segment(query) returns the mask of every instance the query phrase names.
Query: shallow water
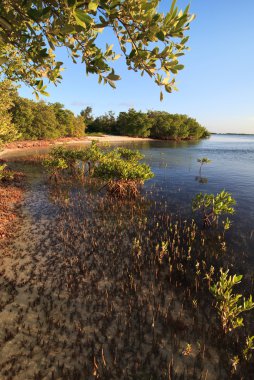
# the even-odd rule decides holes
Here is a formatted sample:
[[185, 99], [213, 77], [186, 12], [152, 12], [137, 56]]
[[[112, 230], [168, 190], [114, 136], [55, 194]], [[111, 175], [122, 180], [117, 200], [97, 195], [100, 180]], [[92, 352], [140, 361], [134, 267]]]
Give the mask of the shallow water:
[[[126, 145], [142, 151], [155, 174], [154, 178], [147, 182], [143, 191], [148, 196], [136, 202], [128, 203], [108, 199], [102, 194], [84, 190], [81, 184], [63, 185], [59, 187], [49, 186], [41, 174], [41, 168], [25, 165], [31, 184], [22, 208], [22, 224], [14, 242], [6, 247], [0, 259], [0, 301], [0, 378], [5, 380], [14, 379], [115, 379], [149, 378], [154, 379], [188, 379], [225, 380], [229, 378], [227, 351], [232, 355], [231, 349], [221, 332], [212, 304], [211, 295], [197, 292], [193, 283], [195, 276], [195, 262], [205, 260], [208, 269], [212, 263], [217, 268], [234, 264], [233, 272], [252, 273], [254, 265], [253, 246], [254, 197], [253, 193], [254, 137], [226, 136], [212, 136], [208, 141], [175, 143], [171, 142], [139, 142]], [[199, 191], [218, 192], [223, 189], [231, 192], [237, 201], [237, 210], [232, 228], [228, 235], [229, 250], [224, 253], [218, 240], [210, 235], [202, 248], [201, 236], [194, 241], [190, 255], [186, 256], [186, 247], [193, 240], [180, 231], [185, 229], [183, 219], [192, 219], [191, 200]], [[169, 249], [174, 255], [160, 267], [153, 259], [153, 253], [163, 240], [169, 242]], [[199, 166], [197, 158], [207, 157], [213, 161], [202, 169], [202, 176], [207, 179], [206, 183], [198, 182]], [[182, 214], [181, 223], [177, 226], [174, 216], [170, 219], [169, 214]], [[19, 152], [26, 156], [43, 152], [30, 150]], [[184, 352], [187, 345], [191, 345], [191, 351], [187, 356]], [[183, 261], [178, 262], [178, 255], [183, 255]], [[171, 265], [175, 266], [174, 272], [168, 271]], [[250, 320], [251, 332], [254, 326]], [[192, 233], [196, 231], [192, 225]]]
[[[149, 164], [155, 174], [154, 178], [146, 183], [144, 190], [148, 192], [153, 199], [164, 201], [168, 204], [168, 211], [179, 214], [184, 217], [193, 217], [191, 210], [191, 203], [194, 196], [199, 192], [216, 193], [224, 189], [232, 194], [237, 201], [236, 212], [232, 219], [234, 223], [233, 227], [229, 233], [232, 245], [235, 251], [239, 249], [249, 256], [249, 261], [254, 267], [254, 135], [212, 135], [209, 139], [193, 142], [184, 142], [178, 143], [170, 141], [140, 141], [129, 143], [116, 143], [112, 145], [122, 145], [141, 150], [145, 157], [145, 161]], [[30, 149], [7, 153], [4, 157], [11, 158], [23, 156], [28, 157], [35, 154], [47, 153], [49, 149]], [[198, 158], [208, 157], [212, 162], [203, 166], [200, 179]], [[80, 144], [74, 144], [76, 148]]]

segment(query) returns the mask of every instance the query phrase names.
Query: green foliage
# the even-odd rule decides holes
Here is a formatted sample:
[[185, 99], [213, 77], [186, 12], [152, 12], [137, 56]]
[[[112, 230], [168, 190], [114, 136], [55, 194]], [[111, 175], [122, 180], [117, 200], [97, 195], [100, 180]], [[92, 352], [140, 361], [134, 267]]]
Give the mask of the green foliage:
[[144, 157], [141, 153], [141, 152], [137, 150], [133, 150], [122, 147], [119, 147], [115, 149], [115, 151], [120, 157], [121, 158], [125, 160], [134, 161], [138, 161], [144, 158]]
[[117, 117], [116, 131], [121, 135], [131, 136], [136, 137], [146, 137], [150, 136], [151, 121], [150, 120], [147, 114], [140, 111], [136, 111], [132, 108], [125, 112], [120, 112], [118, 118]]
[[95, 140], [93, 140], [89, 148], [87, 148], [84, 152], [84, 160], [87, 161], [88, 161], [94, 164], [101, 160], [101, 159], [103, 156], [103, 152]]
[[37, 103], [34, 109], [33, 120], [33, 122], [32, 127], [36, 134], [36, 138], [38, 139], [51, 138], [55, 138], [59, 137], [59, 135], [57, 129], [57, 121], [56, 116], [53, 109], [46, 104], [46, 103], [42, 101], [38, 103]]
[[244, 325], [243, 317], [238, 316], [244, 312], [245, 312], [254, 308], [254, 304], [251, 294], [248, 299], [242, 299], [242, 294], [233, 294], [233, 287], [241, 282], [243, 275], [234, 275], [232, 276], [228, 275], [228, 270], [224, 272], [222, 268], [220, 271], [220, 277], [218, 282], [211, 286], [210, 290], [213, 295], [216, 299], [216, 307], [219, 313], [219, 314], [224, 332], [227, 333], [236, 328], [240, 327]]
[[43, 163], [45, 167], [49, 173], [50, 174], [49, 178], [55, 180], [55, 182], [58, 182], [61, 176], [62, 171], [68, 168], [68, 166], [66, 160], [62, 158], [54, 157], [53, 155], [48, 158], [45, 159]]
[[211, 163], [211, 160], [207, 159], [209, 158], [204, 157], [203, 158], [197, 159], [197, 163], [198, 161], [201, 165], [201, 166], [205, 164]]
[[124, 148], [117, 148], [104, 154], [100, 160], [99, 165], [95, 166], [94, 172], [93, 176], [106, 181], [106, 187], [111, 194], [120, 197], [136, 197], [139, 192], [139, 186], [143, 184], [147, 180], [153, 177], [154, 175], [149, 166], [144, 163], [139, 162], [143, 157], [138, 151], [134, 151]]
[[143, 163], [143, 164], [131, 161], [127, 161], [120, 158], [108, 157], [107, 158], [107, 154], [101, 161], [99, 166], [95, 167], [94, 176], [100, 178], [107, 181], [112, 180], [116, 181], [121, 180], [133, 180], [142, 183], [147, 180], [153, 177], [153, 174], [149, 166]]
[[21, 136], [17, 129], [12, 120], [12, 117], [10, 111], [13, 104], [14, 99], [16, 95], [16, 88], [12, 85], [10, 81], [6, 80], [0, 83], [0, 100], [1, 98], [0, 105], [0, 144], [11, 141], [16, 140]]
[[[190, 139], [196, 139], [208, 137], [210, 133], [195, 120], [185, 115], [170, 114], [166, 112], [156, 111], [148, 111], [147, 113], [135, 110], [132, 108], [125, 112], [120, 112], [117, 119], [111, 111], [90, 121], [87, 125], [88, 132], [98, 132], [110, 134], [117, 134], [135, 137], [149, 137], [161, 139], [177, 140]], [[85, 110], [80, 113], [84, 116]]]
[[109, 134], [114, 134], [116, 131], [116, 121], [113, 111], [108, 111], [110, 112], [103, 114], [105, 115], [100, 116], [89, 122], [87, 127], [87, 131], [92, 133], [97, 132], [99, 132]]
[[197, 162], [200, 163], [200, 167], [199, 170], [201, 176], [202, 167], [204, 164], [208, 164], [211, 163], [211, 160], [206, 157], [201, 158], [197, 159]]
[[207, 130], [196, 121], [196, 120], [185, 115], [177, 114], [169, 114], [168, 112], [160, 111], [149, 111], [148, 116], [152, 123], [150, 133], [150, 137], [160, 139], [171, 140], [198, 139], [207, 137], [209, 134]]
[[76, 150], [63, 147], [59, 147], [52, 149], [48, 158], [44, 161], [44, 165], [50, 174], [50, 179], [55, 179], [56, 183], [62, 177], [64, 173], [74, 175], [81, 174], [82, 178], [86, 175], [95, 178], [106, 181], [106, 187], [111, 191], [123, 195], [137, 194], [139, 185], [143, 184], [147, 180], [153, 177], [153, 173], [148, 165], [139, 162], [144, 156], [137, 151], [133, 151], [129, 149], [119, 147], [108, 151], [102, 150], [94, 140], [89, 148]]
[[[15, 0], [3, 0], [0, 5], [0, 44], [1, 52], [0, 59], [1, 73], [15, 81], [22, 81], [35, 89], [35, 94], [47, 95], [43, 77], [55, 84], [59, 83], [62, 78], [63, 62], [57, 61], [56, 54], [60, 48], [66, 47], [74, 63], [81, 62], [85, 64], [87, 73], [98, 74], [98, 80], [115, 88], [115, 82], [121, 78], [115, 72], [110, 62], [123, 56], [129, 70], [139, 71], [142, 76], [145, 72], [154, 80], [156, 84], [170, 93], [175, 87], [174, 75], [183, 69], [183, 65], [179, 64], [179, 58], [186, 52], [188, 39], [186, 33], [194, 16], [189, 14], [189, 5], [183, 12], [178, 9], [174, 0], [169, 11], [166, 15], [158, 12], [159, 0], [142, 1], [130, 0], [98, 1], [94, 0], [82, 2], [75, 0], [69, 0], [63, 1], [35, 0], [19, 2]], [[112, 46], [107, 44], [104, 50], [97, 45], [97, 40], [104, 28], [113, 31], [118, 41], [119, 55]]]
[[63, 137], [83, 137], [87, 125], [87, 132], [97, 133], [117, 134], [138, 137], [147, 137], [151, 135], [154, 138], [174, 139], [176, 140], [198, 138], [206, 136], [209, 133], [195, 121], [195, 126], [192, 124], [192, 132], [190, 132], [189, 124], [192, 119], [184, 115], [171, 115], [165, 112], [150, 112], [146, 113], [129, 108], [128, 112], [121, 112], [117, 118], [112, 111], [93, 119], [91, 107], [87, 107], [77, 118], [71, 110], [66, 110], [62, 104], [58, 102], [54, 103], [47, 103], [43, 101], [35, 102], [31, 100], [20, 97], [14, 88], [10, 89], [10, 95], [9, 100], [5, 97], [8, 93], [7, 87], [11, 86], [9, 81], [7, 86], [0, 83], [0, 93], [2, 88], [2, 104], [0, 108], [0, 117], [2, 121], [0, 128], [0, 139], [5, 142], [14, 140], [21, 137], [24, 139], [49, 139]]
[[89, 127], [89, 125], [93, 122], [94, 118], [92, 114], [92, 107], [88, 106], [85, 109], [80, 112], [80, 115], [83, 117], [85, 125]]
[[[212, 194], [206, 194], [201, 193], [197, 194], [192, 203], [192, 207], [193, 211], [201, 211], [203, 215], [204, 226], [209, 226], [218, 221], [219, 216], [227, 214], [233, 214], [235, 211], [233, 207], [236, 203], [234, 199], [231, 194], [223, 190], [216, 195]], [[228, 218], [223, 222], [227, 230], [231, 224]]]
[[24, 139], [47, 139], [62, 137], [80, 137], [84, 135], [85, 126], [83, 118], [80, 116], [76, 117], [70, 110], [66, 110], [62, 104], [58, 103], [48, 104], [43, 101], [37, 102], [20, 97], [16, 93], [10, 112], [13, 122], [13, 123]]

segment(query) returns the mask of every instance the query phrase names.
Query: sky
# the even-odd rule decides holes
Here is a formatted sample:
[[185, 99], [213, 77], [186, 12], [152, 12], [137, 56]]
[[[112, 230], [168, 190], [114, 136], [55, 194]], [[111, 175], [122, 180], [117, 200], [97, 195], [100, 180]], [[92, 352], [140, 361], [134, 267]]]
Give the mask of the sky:
[[[80, 64], [74, 65], [63, 50], [59, 51], [57, 58], [64, 62], [63, 82], [56, 87], [51, 84], [48, 88], [50, 96], [46, 101], [63, 103], [65, 107], [77, 114], [87, 106], [92, 106], [94, 116], [100, 115], [112, 109], [117, 114], [121, 111], [125, 111], [132, 107], [138, 110], [145, 111], [149, 109], [162, 110], [172, 113], [183, 113], [195, 118], [211, 132], [224, 133], [254, 133], [254, 24], [253, 20], [254, 8], [254, 0], [191, 0], [191, 12], [196, 14], [196, 18], [192, 23], [189, 33], [190, 39], [188, 45], [190, 49], [180, 61], [186, 66], [176, 77], [178, 91], [171, 94], [165, 94], [163, 103], [159, 98], [159, 89], [153, 81], [147, 76], [141, 77], [139, 73], [135, 73], [127, 70], [124, 60], [119, 59], [115, 65], [116, 73], [121, 75], [122, 80], [118, 82], [116, 91], [109, 86], [99, 85], [97, 77], [92, 75], [86, 76], [84, 65]], [[106, 31], [99, 39], [103, 47], [106, 43], [116, 43], [114, 36]], [[34, 98], [32, 90], [22, 85], [19, 92], [22, 97]], [[170, 9], [171, 0], [161, 0], [160, 11], [165, 13]], [[190, 2], [186, 0], [178, 0], [178, 7], [183, 8]]]

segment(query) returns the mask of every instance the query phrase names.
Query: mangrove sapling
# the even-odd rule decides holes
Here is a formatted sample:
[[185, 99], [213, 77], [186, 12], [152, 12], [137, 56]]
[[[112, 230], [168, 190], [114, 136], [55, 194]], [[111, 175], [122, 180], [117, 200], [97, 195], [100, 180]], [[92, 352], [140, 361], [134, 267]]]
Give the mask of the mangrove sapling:
[[122, 147], [117, 147], [119, 148], [114, 149], [114, 152], [121, 158], [125, 160], [132, 161], [136, 161], [136, 162], [144, 158], [144, 156], [137, 150], [133, 150]]
[[197, 162], [200, 163], [199, 173], [201, 177], [202, 167], [204, 164], [208, 164], [211, 163], [211, 160], [206, 157], [201, 158], [197, 159]]
[[83, 152], [83, 156], [82, 161], [84, 161], [87, 163], [88, 169], [86, 174], [87, 174], [90, 176], [92, 176], [94, 172], [94, 169], [98, 164], [102, 158], [104, 154], [104, 153], [100, 147], [99, 147], [97, 142], [94, 140], [93, 140], [90, 147], [89, 148], [84, 150]]
[[69, 149], [65, 147], [61, 146], [59, 147], [53, 148], [51, 152], [50, 153], [50, 157], [51, 157], [55, 159], [60, 159], [65, 161], [68, 170], [71, 175], [77, 175], [79, 171], [79, 162], [84, 161], [84, 154], [85, 150], [81, 149]]
[[[138, 161], [139, 159], [137, 153], [129, 154], [129, 159], [123, 159], [118, 149], [110, 152], [102, 157], [99, 163], [94, 169], [94, 177], [99, 178], [106, 181], [106, 187], [110, 194], [117, 196], [124, 197], [128, 196], [132, 197], [136, 197], [139, 192], [139, 187], [147, 180], [154, 176], [149, 166], [145, 164]], [[128, 153], [127, 150], [124, 153], [126, 157]]]
[[254, 308], [254, 304], [251, 294], [248, 299], [242, 298], [243, 296], [240, 294], [234, 294], [233, 291], [234, 286], [235, 286], [241, 282], [243, 275], [229, 275], [228, 272], [230, 271], [223, 271], [223, 269], [220, 269], [220, 276], [219, 280], [215, 284], [210, 287], [210, 291], [216, 300], [216, 306], [221, 320], [222, 326], [224, 333], [227, 333], [231, 331], [236, 328], [244, 326], [243, 317], [239, 315]]
[[44, 160], [43, 164], [48, 172], [49, 172], [49, 178], [50, 180], [54, 180], [57, 184], [58, 183], [62, 175], [63, 170], [67, 169], [68, 167], [67, 163], [66, 162], [63, 158], [59, 158], [49, 157]]
[[[213, 225], [218, 224], [219, 216], [227, 214], [234, 214], [235, 210], [233, 206], [237, 203], [236, 202], [230, 193], [229, 193], [224, 190], [219, 193], [215, 195], [213, 194], [200, 193], [196, 195], [192, 202], [192, 209], [195, 213], [195, 211], [201, 211], [203, 219], [203, 223], [204, 227], [208, 227]], [[230, 222], [228, 218], [224, 222], [224, 229], [229, 229], [230, 226]]]

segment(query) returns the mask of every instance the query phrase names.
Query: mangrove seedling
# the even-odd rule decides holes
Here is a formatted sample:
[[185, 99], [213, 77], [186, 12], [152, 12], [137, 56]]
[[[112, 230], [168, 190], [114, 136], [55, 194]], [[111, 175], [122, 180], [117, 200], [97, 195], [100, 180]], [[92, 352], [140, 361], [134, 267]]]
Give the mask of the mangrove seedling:
[[[195, 213], [195, 211], [201, 211], [203, 219], [203, 223], [204, 227], [208, 227], [214, 224], [218, 223], [219, 216], [227, 214], [232, 214], [236, 211], [233, 206], [237, 203], [234, 199], [231, 194], [224, 190], [219, 193], [215, 195], [213, 194], [200, 193], [196, 195], [192, 202], [192, 209]], [[224, 229], [229, 229], [230, 225], [230, 222], [228, 218], [224, 222]]]
[[204, 158], [199, 158], [198, 157], [197, 162], [201, 164], [200, 165], [199, 172], [201, 176], [202, 167], [204, 164], [208, 164], [211, 163], [211, 160], [206, 157], [202, 157]]
[[253, 354], [254, 350], [254, 336], [249, 336], [246, 338], [246, 342], [245, 347], [243, 351], [243, 356], [245, 360], [250, 360]]
[[147, 164], [138, 162], [144, 157], [140, 152], [124, 148], [116, 148], [103, 155], [100, 160], [99, 164], [95, 167], [93, 176], [107, 182], [105, 186], [112, 195], [123, 197], [129, 196], [134, 198], [138, 195], [140, 186], [144, 184], [145, 181], [153, 177], [154, 175], [150, 168]]
[[54, 180], [57, 184], [58, 183], [61, 177], [62, 171], [68, 168], [67, 162], [62, 158], [49, 157], [44, 160], [43, 164], [48, 172], [49, 172], [49, 178], [50, 180]]
[[216, 307], [218, 311], [222, 325], [224, 333], [227, 333], [236, 328], [244, 326], [243, 317], [240, 317], [241, 314], [254, 308], [254, 304], [251, 294], [248, 299], [243, 298], [242, 294], [233, 293], [233, 288], [241, 282], [243, 275], [228, 275], [229, 270], [225, 271], [221, 268], [220, 271], [220, 276], [219, 280], [215, 284], [210, 287], [210, 291], [216, 300]]

